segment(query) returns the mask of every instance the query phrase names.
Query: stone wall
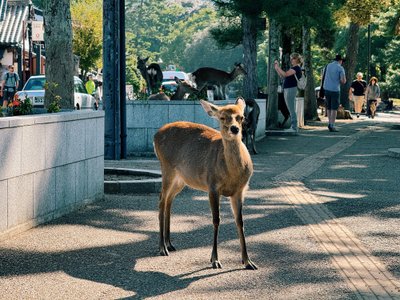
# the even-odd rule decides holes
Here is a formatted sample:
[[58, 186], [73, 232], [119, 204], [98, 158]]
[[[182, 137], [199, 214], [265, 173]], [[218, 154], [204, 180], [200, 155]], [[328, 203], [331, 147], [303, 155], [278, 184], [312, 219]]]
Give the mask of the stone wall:
[[[153, 100], [149, 101], [142, 100], [138, 101], [127, 101], [127, 143], [128, 155], [136, 155], [149, 154], [153, 153], [153, 137], [157, 130], [165, 124], [176, 121], [189, 121], [206, 125], [214, 128], [219, 129], [219, 124], [216, 120], [208, 116], [198, 101], [161, 101]], [[256, 99], [261, 111], [256, 136], [258, 140], [265, 137], [266, 111], [266, 100], [262, 99]], [[217, 101], [213, 104], [222, 105], [235, 102], [235, 100], [227, 100], [225, 101]]]
[[26, 230], [36, 225], [53, 219], [76, 209], [90, 202], [104, 198], [104, 112], [83, 110], [53, 114], [45, 114], [15, 117], [0, 118], [0, 240], [6, 238], [12, 234]]

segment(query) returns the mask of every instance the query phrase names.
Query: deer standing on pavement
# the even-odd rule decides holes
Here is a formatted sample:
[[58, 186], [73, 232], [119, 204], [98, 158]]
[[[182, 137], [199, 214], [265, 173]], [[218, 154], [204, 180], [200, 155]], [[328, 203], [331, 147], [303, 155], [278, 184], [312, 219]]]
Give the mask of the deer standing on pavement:
[[147, 60], [148, 62], [149, 57], [142, 59], [139, 56], [137, 62], [137, 67], [141, 73], [142, 77], [145, 79], [146, 83], [146, 87], [148, 95], [151, 95], [154, 91], [158, 91], [161, 86], [163, 78], [163, 74], [160, 67], [158, 63], [152, 63], [148, 66], [146, 66]]
[[214, 229], [214, 234], [211, 261], [213, 268], [221, 268], [217, 250], [218, 232], [220, 221], [220, 200], [221, 196], [229, 197], [237, 228], [241, 247], [242, 262], [247, 269], [258, 269], [248, 256], [243, 227], [242, 210], [244, 199], [244, 194], [253, 171], [253, 164], [249, 153], [246, 147], [242, 142], [242, 123], [244, 119], [245, 101], [239, 97], [236, 103], [220, 107], [200, 99], [201, 105], [210, 116], [219, 120], [220, 126], [220, 132], [204, 125], [188, 122], [176, 122], [164, 125], [154, 136], [154, 144], [155, 152], [160, 162], [162, 174], [162, 188], [159, 201], [159, 226], [160, 232], [159, 249], [160, 255], [169, 255], [169, 251], [176, 251], [170, 240], [170, 219], [172, 202], [176, 196], [186, 185], [192, 188], [208, 192], [211, 209]]
[[205, 88], [210, 85], [211, 86], [216, 86], [218, 91], [215, 99], [222, 100], [226, 98], [226, 92], [225, 90], [227, 85], [240, 75], [248, 73], [244, 70], [244, 65], [240, 63], [235, 63], [235, 67], [230, 73], [220, 70], [208, 67], [200, 68], [193, 72], [194, 73], [189, 74], [190, 80], [196, 84], [196, 88], [201, 92]]

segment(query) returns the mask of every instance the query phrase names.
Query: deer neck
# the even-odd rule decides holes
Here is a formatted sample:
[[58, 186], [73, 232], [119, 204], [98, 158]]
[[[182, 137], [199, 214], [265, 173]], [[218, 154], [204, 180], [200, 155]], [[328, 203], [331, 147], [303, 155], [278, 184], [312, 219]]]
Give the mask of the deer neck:
[[229, 77], [232, 82], [237, 76], [239, 76], [240, 73], [238, 69], [234, 68], [236, 69], [234, 69], [229, 73]]
[[252, 163], [249, 152], [247, 150], [243, 145], [240, 139], [234, 140], [223, 140], [224, 153], [225, 161], [229, 170], [236, 173], [240, 170], [248, 170], [252, 171]]

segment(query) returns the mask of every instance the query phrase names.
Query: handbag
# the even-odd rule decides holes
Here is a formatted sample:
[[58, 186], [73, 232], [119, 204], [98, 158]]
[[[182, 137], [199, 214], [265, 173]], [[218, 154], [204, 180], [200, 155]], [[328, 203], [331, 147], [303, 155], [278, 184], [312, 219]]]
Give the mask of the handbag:
[[296, 79], [297, 83], [297, 87], [302, 90], [304, 90], [306, 86], [307, 82], [307, 80], [304, 73], [302, 71], [302, 76], [299, 80], [297, 77], [296, 72], [294, 75]]

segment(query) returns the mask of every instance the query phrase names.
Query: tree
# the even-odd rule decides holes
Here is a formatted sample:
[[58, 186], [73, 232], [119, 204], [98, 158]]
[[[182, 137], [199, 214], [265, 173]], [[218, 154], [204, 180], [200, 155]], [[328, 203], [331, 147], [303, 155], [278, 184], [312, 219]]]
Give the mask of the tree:
[[101, 67], [102, 49], [102, 10], [98, 8], [101, 7], [103, 2], [102, 0], [79, 0], [72, 3], [71, 8], [73, 35], [73, 51], [75, 55], [79, 56], [80, 62], [81, 75], [84, 76], [92, 69], [96, 69]]
[[[57, 84], [53, 92], [61, 98], [60, 104], [62, 109], [74, 109], [74, 92], [73, 69], [74, 64], [72, 50], [72, 32], [70, 6], [70, 0], [46, 0], [44, 4], [45, 32], [46, 54], [46, 78], [47, 82]], [[45, 107], [48, 107], [53, 100], [51, 92], [45, 92]]]

